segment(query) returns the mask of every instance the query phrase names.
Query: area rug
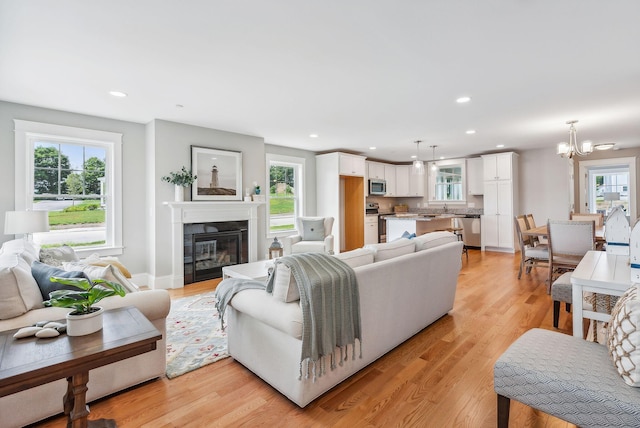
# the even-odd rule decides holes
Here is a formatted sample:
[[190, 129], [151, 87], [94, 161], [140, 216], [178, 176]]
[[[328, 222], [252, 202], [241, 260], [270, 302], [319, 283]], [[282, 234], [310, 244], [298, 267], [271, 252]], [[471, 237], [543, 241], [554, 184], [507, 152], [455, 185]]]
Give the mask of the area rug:
[[226, 333], [220, 329], [220, 320], [215, 305], [214, 291], [193, 296], [178, 299], [171, 301], [171, 309], [167, 319], [167, 359], [166, 376], [171, 379], [217, 361], [228, 357]]

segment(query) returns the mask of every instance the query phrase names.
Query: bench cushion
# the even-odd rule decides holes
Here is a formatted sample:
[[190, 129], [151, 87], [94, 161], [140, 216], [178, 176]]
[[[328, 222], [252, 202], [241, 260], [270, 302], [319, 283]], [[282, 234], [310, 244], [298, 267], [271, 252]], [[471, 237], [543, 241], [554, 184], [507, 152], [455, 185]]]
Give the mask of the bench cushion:
[[625, 384], [614, 367], [604, 346], [560, 333], [539, 329], [534, 329], [527, 332], [515, 341], [496, 362], [494, 368], [494, 386], [496, 393], [510, 398], [584, 428], [600, 426], [640, 426], [640, 389], [630, 387]]

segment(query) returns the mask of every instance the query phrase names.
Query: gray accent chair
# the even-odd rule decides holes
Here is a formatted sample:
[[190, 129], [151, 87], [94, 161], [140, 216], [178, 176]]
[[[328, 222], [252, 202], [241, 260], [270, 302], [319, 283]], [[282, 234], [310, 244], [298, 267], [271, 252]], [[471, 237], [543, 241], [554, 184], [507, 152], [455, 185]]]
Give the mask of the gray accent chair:
[[497, 427], [508, 428], [509, 422], [510, 400], [514, 400], [584, 428], [607, 427], [640, 427], [640, 388], [629, 387], [617, 372], [605, 346], [561, 333], [533, 328], [521, 336], [501, 355], [494, 365], [494, 388], [497, 395]]

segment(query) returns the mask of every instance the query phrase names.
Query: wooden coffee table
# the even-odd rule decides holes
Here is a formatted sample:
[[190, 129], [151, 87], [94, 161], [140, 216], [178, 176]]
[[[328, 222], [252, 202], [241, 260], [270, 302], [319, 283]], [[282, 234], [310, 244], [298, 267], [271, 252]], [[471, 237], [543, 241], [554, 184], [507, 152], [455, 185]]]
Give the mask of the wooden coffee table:
[[14, 330], [0, 332], [0, 397], [8, 395], [63, 378], [68, 379], [68, 388], [64, 400], [64, 412], [68, 417], [68, 427], [83, 428], [96, 422], [95, 426], [116, 426], [108, 420], [88, 421], [89, 409], [86, 403], [87, 383], [89, 379], [89, 370], [154, 350], [162, 335], [137, 308], [131, 306], [123, 308], [105, 311], [103, 317], [103, 329], [90, 335], [70, 337], [64, 334], [50, 339], [39, 339], [34, 337], [21, 339], [13, 339]]

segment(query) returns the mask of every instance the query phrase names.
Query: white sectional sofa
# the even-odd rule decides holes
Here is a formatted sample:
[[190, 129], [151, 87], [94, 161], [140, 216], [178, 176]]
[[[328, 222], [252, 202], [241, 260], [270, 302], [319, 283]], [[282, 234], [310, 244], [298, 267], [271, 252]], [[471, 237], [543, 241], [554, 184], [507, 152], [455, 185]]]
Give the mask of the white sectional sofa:
[[[170, 299], [167, 290], [152, 290], [138, 291], [134, 285], [126, 284], [131, 290], [123, 297], [115, 296], [104, 299], [98, 304], [106, 309], [111, 309], [128, 306], [136, 306], [164, 336], [158, 341], [156, 350], [99, 368], [90, 371], [87, 395], [87, 400], [91, 401], [163, 375], [166, 369], [166, 326], [165, 321], [170, 309]], [[22, 240], [7, 241], [0, 250], [0, 331], [10, 330], [32, 325], [36, 322], [46, 320], [62, 320], [70, 309], [53, 307], [47, 308], [42, 305], [42, 297], [36, 281], [31, 273], [31, 263], [39, 258], [39, 248]], [[0, 398], [0, 425], [4, 428], [18, 427], [33, 423], [62, 412], [63, 398], [67, 390], [67, 381], [63, 379]], [[109, 273], [113, 267], [105, 268]]]
[[229, 354], [299, 406], [304, 407], [316, 398], [448, 313], [453, 307], [458, 275], [461, 266], [462, 243], [450, 232], [435, 232], [412, 239], [403, 239], [385, 244], [379, 244], [336, 255], [354, 268], [359, 287], [362, 337], [362, 358], [351, 359], [314, 381], [310, 378], [299, 380], [301, 348], [302, 316], [299, 301], [287, 303], [262, 290], [244, 290], [235, 295], [227, 308], [228, 326], [228, 346]]

